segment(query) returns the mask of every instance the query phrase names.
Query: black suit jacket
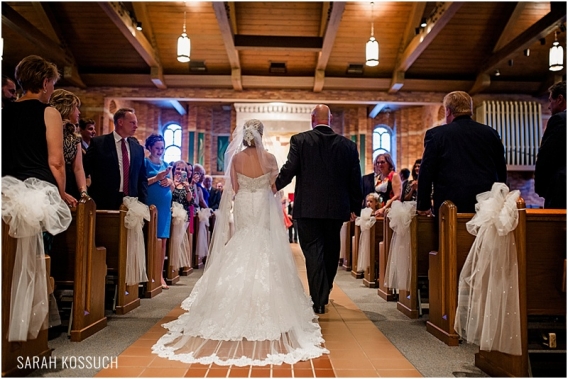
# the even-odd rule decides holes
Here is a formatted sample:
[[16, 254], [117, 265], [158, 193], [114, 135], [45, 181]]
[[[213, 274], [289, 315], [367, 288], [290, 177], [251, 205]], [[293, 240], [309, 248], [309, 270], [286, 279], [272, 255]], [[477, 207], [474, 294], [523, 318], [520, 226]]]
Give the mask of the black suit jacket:
[[221, 197], [223, 192], [216, 188], [212, 188], [209, 194], [208, 204], [211, 209], [215, 210], [219, 208]]
[[[91, 185], [89, 188], [89, 194], [94, 200], [98, 209], [107, 209], [114, 210], [118, 209], [122, 201], [119, 191], [120, 185], [120, 175], [118, 159], [113, 133], [96, 137], [92, 139], [85, 158], [84, 166], [86, 175], [91, 175]], [[131, 137], [127, 139], [129, 144], [130, 152], [129, 185], [129, 196], [134, 197], [138, 197], [139, 202], [146, 203], [148, 183], [144, 163], [144, 150], [135, 138]]]
[[430, 197], [433, 185], [434, 196], [434, 213], [437, 213], [439, 208], [443, 201], [450, 200], [457, 206], [458, 212], [475, 212], [476, 194], [490, 190], [494, 182], [506, 182], [507, 175], [504, 148], [499, 135], [493, 128], [473, 121], [469, 116], [461, 116], [456, 118], [449, 124], [438, 126], [427, 131], [424, 140], [425, 149], [420, 168], [417, 201], [417, 210], [427, 210], [431, 208]]
[[362, 177], [363, 199], [362, 204], [362, 208], [366, 208], [366, 196], [370, 193], [376, 192], [375, 187], [375, 175], [376, 174], [373, 173], [365, 175]]
[[549, 119], [542, 139], [537, 158], [535, 169], [535, 192], [540, 196], [545, 198], [545, 208], [566, 208], [566, 129], [567, 125], [566, 120], [566, 110], [565, 110], [554, 115]]
[[294, 197], [293, 218], [298, 219], [304, 218], [349, 220], [351, 211], [360, 214], [362, 197], [360, 163], [356, 144], [344, 137], [335, 133], [329, 126], [318, 126], [312, 130], [292, 136], [290, 142], [290, 150], [286, 162], [281, 169], [276, 181], [278, 191], [289, 184], [294, 176], [296, 177]]

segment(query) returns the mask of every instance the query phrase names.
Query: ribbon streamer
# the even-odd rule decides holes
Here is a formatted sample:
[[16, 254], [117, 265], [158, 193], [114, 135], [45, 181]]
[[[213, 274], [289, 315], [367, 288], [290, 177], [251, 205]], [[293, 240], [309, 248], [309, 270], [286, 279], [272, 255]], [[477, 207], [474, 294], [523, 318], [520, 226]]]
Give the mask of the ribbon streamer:
[[359, 226], [361, 232], [360, 234], [359, 245], [357, 267], [357, 272], [365, 271], [370, 264], [370, 230], [376, 221], [376, 217], [372, 215], [373, 209], [369, 208], [364, 208], [361, 212], [361, 216], [356, 218], [355, 224]]
[[127, 251], [126, 274], [126, 285], [135, 285], [142, 282], [147, 282], [145, 248], [144, 237], [143, 232], [144, 220], [150, 221], [150, 216], [149, 207], [141, 202], [135, 197], [130, 197], [126, 196], [123, 200], [123, 204], [128, 208], [125, 219], [125, 226], [127, 229]]
[[410, 287], [411, 253], [410, 225], [416, 214], [416, 201], [401, 202], [397, 200], [392, 203], [391, 208], [387, 215], [389, 219], [389, 225], [393, 231], [393, 234], [389, 251], [389, 255], [386, 269], [385, 284], [388, 288], [395, 288], [408, 291]]
[[188, 217], [187, 212], [180, 203], [174, 202], [172, 204], [172, 233], [171, 237], [172, 239], [171, 244], [172, 248], [171, 255], [171, 266], [173, 270], [177, 270], [181, 267], [187, 267], [191, 266], [190, 251], [190, 246], [188, 236], [186, 232], [187, 230], [187, 219]]

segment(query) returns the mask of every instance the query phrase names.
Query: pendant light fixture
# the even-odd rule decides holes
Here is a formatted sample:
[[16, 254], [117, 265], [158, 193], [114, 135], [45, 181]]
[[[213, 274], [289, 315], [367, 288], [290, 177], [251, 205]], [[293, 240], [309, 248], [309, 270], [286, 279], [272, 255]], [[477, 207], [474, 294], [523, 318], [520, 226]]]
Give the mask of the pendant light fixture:
[[371, 1], [371, 21], [372, 19], [371, 28], [371, 35], [369, 40], [366, 44], [366, 65], [372, 67], [379, 65], [379, 44], [374, 37], [374, 28], [373, 7], [374, 3]]
[[558, 32], [555, 32], [555, 40], [552, 47], [550, 48], [549, 55], [549, 71], [559, 71], [563, 69], [563, 60], [564, 54], [562, 46], [559, 45], [557, 38]]
[[191, 45], [190, 40], [186, 33], [186, 13], [184, 10], [184, 16], [183, 31], [179, 38], [177, 44], [177, 60], [180, 62], [185, 63], [190, 61], [190, 57]]

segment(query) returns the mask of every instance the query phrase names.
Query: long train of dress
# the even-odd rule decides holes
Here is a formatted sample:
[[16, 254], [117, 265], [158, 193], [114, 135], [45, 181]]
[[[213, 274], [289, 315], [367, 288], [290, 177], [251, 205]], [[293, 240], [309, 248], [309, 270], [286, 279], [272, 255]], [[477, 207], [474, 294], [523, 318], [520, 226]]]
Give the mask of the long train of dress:
[[234, 213], [236, 232], [219, 253], [212, 261], [182, 306], [188, 312], [163, 326], [169, 330], [152, 348], [153, 352], [163, 357], [188, 363], [194, 363], [243, 366], [291, 363], [318, 357], [329, 352], [320, 345], [324, 341], [309, 297], [305, 292], [297, 271], [283, 223], [282, 211], [270, 188], [268, 175], [252, 178], [237, 174], [240, 187], [234, 203]]

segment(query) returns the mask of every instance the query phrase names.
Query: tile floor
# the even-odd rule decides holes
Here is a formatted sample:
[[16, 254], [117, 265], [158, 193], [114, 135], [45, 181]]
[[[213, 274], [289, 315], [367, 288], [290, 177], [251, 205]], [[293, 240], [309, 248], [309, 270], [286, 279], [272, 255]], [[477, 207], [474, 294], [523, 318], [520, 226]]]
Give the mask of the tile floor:
[[[230, 367], [214, 365], [188, 364], [161, 358], [151, 353], [151, 347], [166, 331], [160, 325], [176, 318], [184, 312], [180, 307], [175, 308], [165, 317], [150, 329], [138, 340], [120, 354], [118, 358], [118, 367], [101, 370], [95, 377], [262, 377], [266, 378], [289, 377], [422, 377], [416, 369], [367, 318], [363, 312], [353, 303], [341, 289], [335, 286], [331, 294], [331, 301], [324, 314], [319, 319], [326, 346], [331, 354], [292, 365], [287, 364], [261, 367]], [[302, 254], [298, 244], [291, 244], [301, 279], [307, 289], [305, 268]]]

